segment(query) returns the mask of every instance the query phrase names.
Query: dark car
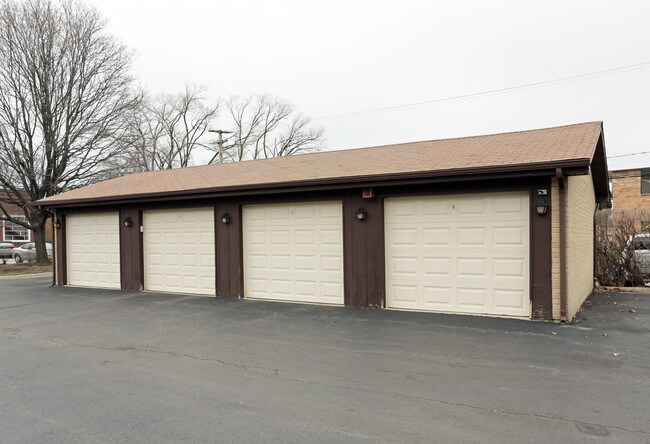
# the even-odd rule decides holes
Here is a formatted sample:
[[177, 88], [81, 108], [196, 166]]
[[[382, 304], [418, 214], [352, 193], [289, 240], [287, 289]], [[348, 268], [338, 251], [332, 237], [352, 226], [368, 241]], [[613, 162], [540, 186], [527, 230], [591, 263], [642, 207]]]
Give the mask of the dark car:
[[13, 243], [7, 242], [0, 242], [0, 260], [4, 264], [5, 264], [7, 259], [11, 259], [12, 257], [12, 251], [15, 247]]

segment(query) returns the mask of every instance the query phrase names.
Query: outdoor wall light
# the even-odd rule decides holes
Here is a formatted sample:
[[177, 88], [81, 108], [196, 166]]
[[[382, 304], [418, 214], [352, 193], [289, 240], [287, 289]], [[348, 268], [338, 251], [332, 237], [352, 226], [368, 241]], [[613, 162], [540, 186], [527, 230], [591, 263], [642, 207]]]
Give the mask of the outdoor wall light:
[[223, 224], [229, 224], [231, 220], [231, 217], [229, 213], [225, 213], [221, 216], [221, 220]]
[[355, 213], [356, 217], [359, 221], [363, 221], [366, 219], [367, 215], [365, 208], [358, 208]]
[[547, 213], [549, 205], [545, 203], [541, 203], [536, 206], [536, 211], [539, 216], [543, 216]]
[[61, 228], [61, 223], [59, 218], [55, 218], [53, 222], [53, 224], [54, 228], [59, 229]]
[[130, 217], [128, 217], [124, 219], [124, 226], [128, 228], [130, 228], [132, 225], [132, 221]]

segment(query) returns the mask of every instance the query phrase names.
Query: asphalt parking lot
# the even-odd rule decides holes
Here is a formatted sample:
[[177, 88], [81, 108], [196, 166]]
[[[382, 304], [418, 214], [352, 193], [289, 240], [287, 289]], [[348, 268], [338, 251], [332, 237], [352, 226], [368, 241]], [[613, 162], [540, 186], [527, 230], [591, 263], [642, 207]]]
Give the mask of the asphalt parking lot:
[[0, 279], [0, 443], [48, 442], [61, 443], [125, 442], [152, 443], [175, 442], [553, 442], [650, 442], [650, 294], [593, 294], [576, 324], [564, 325], [486, 318], [371, 310], [71, 288], [49, 288], [50, 277]]

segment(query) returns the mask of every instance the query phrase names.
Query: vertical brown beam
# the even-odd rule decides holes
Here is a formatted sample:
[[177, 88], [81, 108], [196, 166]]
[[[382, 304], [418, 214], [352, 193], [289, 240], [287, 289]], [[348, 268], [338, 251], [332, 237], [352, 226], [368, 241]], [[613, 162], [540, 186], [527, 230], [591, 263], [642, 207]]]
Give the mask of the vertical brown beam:
[[57, 215], [57, 211], [53, 210], [49, 220], [51, 225], [52, 232], [51, 241], [53, 243], [52, 248], [53, 248], [52, 255], [52, 286], [56, 286], [58, 281], [57, 274], [57, 241], [56, 237], [54, 233], [54, 223], [56, 219]]
[[[345, 305], [361, 307], [385, 307], [385, 269], [383, 200], [379, 197], [364, 200], [361, 196], [361, 189], [352, 191], [344, 197], [343, 206], [344, 254], [344, 271]], [[355, 214], [358, 208], [364, 208], [367, 213], [366, 221], [358, 221]]]
[[144, 258], [143, 235], [142, 231], [140, 229], [143, 225], [143, 210], [135, 209], [133, 213], [134, 217], [133, 219], [134, 223], [133, 242], [133, 247], [132, 252], [134, 256], [133, 282], [133, 286], [132, 290], [140, 291], [144, 290]]
[[[140, 227], [142, 223], [141, 213], [138, 209], [130, 207], [124, 207], [119, 210], [120, 256], [120, 272], [121, 286], [122, 290], [138, 291], [143, 288], [143, 281], [142, 264], [143, 260]], [[127, 228], [124, 224], [125, 218], [130, 218], [132, 222], [132, 226]]]
[[[549, 178], [535, 183], [531, 189], [530, 210], [530, 217], [531, 225], [530, 236], [531, 246], [530, 250], [531, 274], [531, 282], [530, 286], [532, 306], [532, 318], [536, 320], [552, 320], [552, 226], [551, 183]], [[536, 212], [536, 205], [543, 202], [549, 205], [547, 215], [539, 216]], [[545, 198], [538, 196], [537, 189], [546, 189], [548, 194]]]
[[67, 285], [67, 269], [66, 246], [66, 215], [57, 210], [57, 216], [59, 219], [61, 225], [59, 229], [55, 229], [54, 237], [56, 235], [56, 255], [57, 279], [56, 285], [60, 287]]
[[129, 284], [131, 280], [132, 259], [130, 254], [131, 248], [131, 237], [129, 232], [132, 228], [125, 227], [123, 223], [126, 217], [130, 217], [130, 209], [120, 208], [118, 221], [119, 225], [120, 275], [121, 285], [121, 289], [128, 290]]
[[566, 234], [566, 192], [568, 185], [568, 179], [563, 173], [562, 167], [556, 169], [556, 176], [558, 184], [559, 194], [559, 228], [560, 256], [559, 260], [560, 272], [560, 321], [566, 321], [567, 307], [567, 289], [568, 287], [566, 265], [567, 267]]
[[[243, 294], [241, 285], [242, 279], [241, 265], [242, 259], [241, 224], [241, 213], [239, 203], [235, 201], [224, 201], [218, 203], [215, 207], [215, 242], [216, 280], [217, 296], [226, 297], [239, 297]], [[226, 212], [230, 215], [230, 222], [227, 224], [222, 223], [221, 218]]]

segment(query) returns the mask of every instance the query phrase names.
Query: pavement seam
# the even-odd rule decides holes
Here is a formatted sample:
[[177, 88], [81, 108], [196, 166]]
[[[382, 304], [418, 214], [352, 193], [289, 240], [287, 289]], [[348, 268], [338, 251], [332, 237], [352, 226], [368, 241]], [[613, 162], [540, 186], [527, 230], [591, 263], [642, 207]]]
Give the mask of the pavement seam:
[[56, 301], [59, 298], [55, 298], [51, 299], [29, 303], [21, 304], [17, 305], [0, 307], [0, 310], [10, 309], [15, 308], [19, 308], [21, 307], [34, 305]]
[[[160, 354], [206, 362], [212, 362], [241, 369], [247, 371], [259, 370], [270, 373], [272, 377], [287, 381], [339, 388], [348, 390], [406, 399], [424, 401], [439, 404], [464, 408], [496, 414], [526, 417], [564, 422], [576, 425], [582, 425], [599, 427], [637, 434], [650, 435], [650, 431], [628, 429], [623, 427], [597, 423], [593, 423], [556, 416], [543, 414], [520, 412], [496, 409], [423, 396], [418, 396], [392, 392], [388, 392], [340, 384], [323, 382], [286, 376], [280, 373], [291, 373], [282, 369], [243, 364], [212, 358], [204, 358], [184, 353], [154, 349], [131, 347], [117, 347], [103, 346], [79, 343], [67, 343], [51, 338], [46, 339], [34, 338], [29, 338], [16, 331], [11, 329], [11, 335], [19, 339], [51, 343], [62, 347], [71, 348], [77, 347], [122, 352], [134, 351], [139, 352]], [[263, 373], [257, 373], [261, 376], [268, 376]]]

